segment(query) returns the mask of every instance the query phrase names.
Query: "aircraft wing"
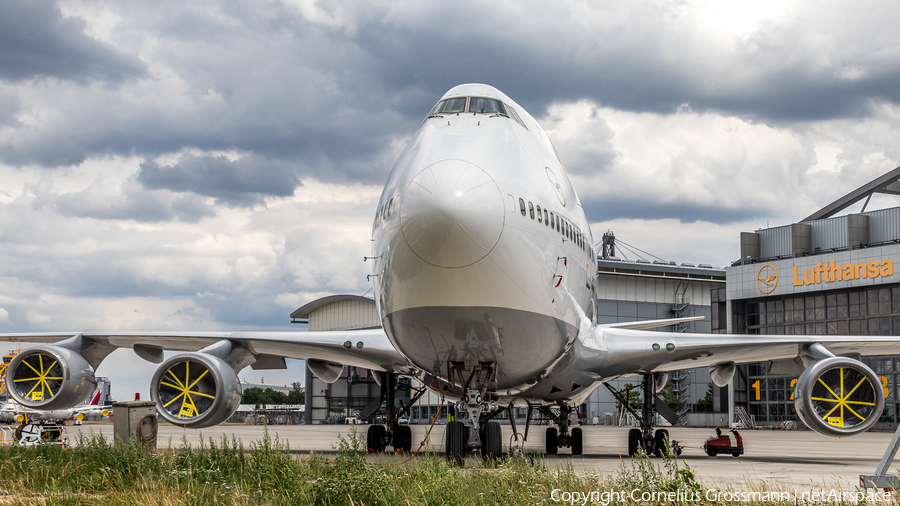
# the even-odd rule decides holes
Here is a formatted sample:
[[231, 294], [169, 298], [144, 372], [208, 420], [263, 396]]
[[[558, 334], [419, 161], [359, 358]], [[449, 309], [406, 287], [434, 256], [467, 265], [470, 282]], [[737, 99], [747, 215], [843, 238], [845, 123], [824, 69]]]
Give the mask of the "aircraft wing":
[[606, 357], [598, 367], [604, 376], [668, 371], [724, 364], [729, 362], [744, 363], [774, 360], [795, 361], [803, 349], [815, 343], [820, 343], [834, 355], [860, 356], [896, 355], [900, 350], [900, 336], [781, 335], [715, 334], [699, 334], [649, 331], [620, 328], [598, 328], [585, 343], [588, 347], [606, 348]]
[[117, 348], [133, 348], [142, 357], [141, 350], [196, 351], [226, 339], [246, 349], [256, 360], [250, 365], [257, 369], [276, 368], [265, 365], [274, 363], [271, 358], [313, 359], [382, 371], [406, 373], [411, 369], [410, 363], [393, 347], [382, 328], [362, 330], [317, 332], [87, 332], [0, 334], [0, 342], [43, 343], [56, 343], [80, 335], [85, 342], [81, 352], [94, 369], [110, 353]]

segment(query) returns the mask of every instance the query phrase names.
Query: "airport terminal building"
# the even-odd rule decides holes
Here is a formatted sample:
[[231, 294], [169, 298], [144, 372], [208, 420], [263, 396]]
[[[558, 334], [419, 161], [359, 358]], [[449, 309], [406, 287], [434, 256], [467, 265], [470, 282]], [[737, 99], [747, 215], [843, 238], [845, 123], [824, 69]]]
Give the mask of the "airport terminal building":
[[[900, 167], [860, 188], [800, 222], [740, 234], [740, 260], [726, 270], [726, 300], [714, 301], [713, 313], [727, 317], [716, 319], [713, 332], [779, 335], [900, 335], [900, 207], [835, 216], [839, 212], [874, 193], [900, 195]], [[785, 421], [798, 421], [792, 398], [794, 376], [770, 373], [770, 363], [758, 363], [740, 367], [734, 379], [735, 401], [762, 425], [777, 425]], [[862, 359], [881, 377], [888, 393], [881, 423], [875, 427], [884, 430], [894, 429], [899, 418], [897, 388], [900, 384], [900, 360], [899, 356]]]

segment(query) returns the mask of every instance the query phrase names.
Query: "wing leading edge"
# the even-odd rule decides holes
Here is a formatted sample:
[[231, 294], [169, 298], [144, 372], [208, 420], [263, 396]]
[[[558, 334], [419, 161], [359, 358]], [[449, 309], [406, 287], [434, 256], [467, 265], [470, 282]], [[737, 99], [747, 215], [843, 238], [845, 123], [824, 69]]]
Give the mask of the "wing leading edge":
[[900, 336], [861, 336], [795, 335], [787, 336], [765, 335], [701, 334], [650, 331], [616, 328], [597, 328], [591, 337], [584, 342], [586, 346], [607, 350], [603, 361], [592, 366], [592, 371], [604, 377], [667, 371], [725, 364], [730, 362], [743, 363], [766, 361], [795, 360], [803, 349], [819, 342], [834, 355], [858, 356], [870, 356], [896, 354], [900, 349]]
[[257, 368], [262, 369], [267, 357], [277, 357], [318, 360], [371, 369], [406, 374], [411, 370], [410, 363], [393, 347], [382, 328], [362, 330], [317, 332], [93, 332], [0, 334], [0, 342], [39, 343], [57, 343], [79, 335], [96, 350], [94, 354], [84, 353], [94, 368], [115, 348], [132, 348], [136, 350], [167, 351], [197, 351], [223, 340], [228, 340], [244, 348], [254, 356]]

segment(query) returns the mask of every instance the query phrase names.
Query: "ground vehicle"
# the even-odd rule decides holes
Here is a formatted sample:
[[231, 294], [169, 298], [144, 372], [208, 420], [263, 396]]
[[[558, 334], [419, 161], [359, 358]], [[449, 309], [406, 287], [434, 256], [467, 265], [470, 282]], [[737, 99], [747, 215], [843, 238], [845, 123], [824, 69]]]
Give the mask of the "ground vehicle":
[[737, 430], [731, 429], [731, 432], [734, 433], [736, 446], [731, 446], [731, 438], [727, 435], [723, 435], [721, 429], [716, 428], [716, 436], [708, 439], [704, 444], [703, 448], [706, 454], [714, 458], [718, 453], [729, 454], [737, 458], [744, 453], [742, 438], [740, 434]]

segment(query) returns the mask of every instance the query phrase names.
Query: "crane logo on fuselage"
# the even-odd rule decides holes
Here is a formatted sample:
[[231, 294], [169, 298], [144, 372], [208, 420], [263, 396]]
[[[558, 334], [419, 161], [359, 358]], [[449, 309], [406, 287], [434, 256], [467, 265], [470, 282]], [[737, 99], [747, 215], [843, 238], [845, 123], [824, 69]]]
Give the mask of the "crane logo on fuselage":
[[566, 205], [566, 200], [562, 188], [556, 175], [549, 167], [545, 167], [545, 169], [551, 184], [553, 187], [562, 206], [565, 207]]

